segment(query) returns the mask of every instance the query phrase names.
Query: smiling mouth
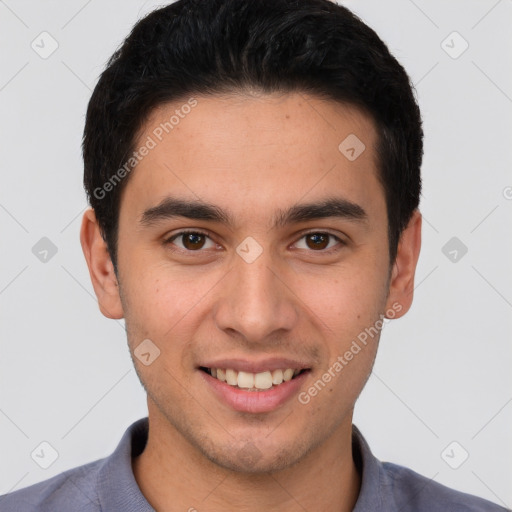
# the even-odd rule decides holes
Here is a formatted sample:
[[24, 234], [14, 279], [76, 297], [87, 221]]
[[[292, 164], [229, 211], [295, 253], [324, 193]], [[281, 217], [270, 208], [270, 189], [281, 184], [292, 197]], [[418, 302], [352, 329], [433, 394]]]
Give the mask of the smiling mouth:
[[279, 386], [285, 382], [287, 382], [306, 372], [311, 371], [308, 369], [296, 369], [290, 368], [278, 369], [271, 371], [270, 370], [257, 373], [245, 372], [228, 369], [200, 367], [199, 369], [214, 378], [231, 386], [248, 391], [266, 391]]

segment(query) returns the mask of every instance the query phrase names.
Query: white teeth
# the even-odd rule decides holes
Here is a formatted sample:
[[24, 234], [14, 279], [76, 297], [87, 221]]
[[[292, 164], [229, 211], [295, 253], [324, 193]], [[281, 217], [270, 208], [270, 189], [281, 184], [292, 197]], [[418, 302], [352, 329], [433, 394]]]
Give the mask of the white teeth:
[[238, 373], [238, 380], [237, 378], [238, 387], [250, 389], [254, 387], [254, 380], [255, 382], [254, 374], [241, 371], [239, 372]]
[[272, 373], [272, 382], [274, 385], [278, 385], [282, 383], [284, 379], [283, 378], [283, 370], [279, 369], [278, 370], [274, 370]]
[[226, 382], [230, 385], [236, 386], [238, 384], [237, 379], [237, 372], [231, 369], [226, 369]]
[[271, 388], [273, 383], [272, 380], [272, 376], [269, 370], [265, 372], [259, 373], [255, 375], [254, 380], [254, 386], [258, 389], [267, 389]]
[[283, 377], [284, 381], [288, 381], [291, 380], [294, 374], [294, 370], [292, 369], [286, 369], [283, 373]]
[[302, 371], [299, 369], [279, 369], [271, 371], [266, 371], [255, 374], [254, 373], [242, 371], [238, 372], [232, 369], [211, 368], [210, 371], [211, 376], [232, 386], [236, 386], [242, 389], [255, 390], [266, 390], [290, 380]]

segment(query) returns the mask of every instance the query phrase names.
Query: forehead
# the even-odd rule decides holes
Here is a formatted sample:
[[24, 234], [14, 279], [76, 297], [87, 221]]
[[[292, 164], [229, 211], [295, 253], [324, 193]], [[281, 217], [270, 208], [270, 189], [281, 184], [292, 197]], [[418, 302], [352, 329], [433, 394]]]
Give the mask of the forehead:
[[170, 193], [221, 205], [235, 212], [237, 208], [252, 209], [254, 215], [267, 213], [271, 215], [277, 203], [283, 206], [295, 203], [301, 198], [310, 201], [338, 193], [350, 199], [365, 203], [382, 202], [383, 194], [377, 175], [375, 147], [377, 136], [373, 121], [355, 107], [300, 93], [266, 95], [196, 96], [156, 107], [140, 132], [135, 147], [151, 147], [138, 162], [126, 187], [126, 202], [139, 212], [156, 204]]

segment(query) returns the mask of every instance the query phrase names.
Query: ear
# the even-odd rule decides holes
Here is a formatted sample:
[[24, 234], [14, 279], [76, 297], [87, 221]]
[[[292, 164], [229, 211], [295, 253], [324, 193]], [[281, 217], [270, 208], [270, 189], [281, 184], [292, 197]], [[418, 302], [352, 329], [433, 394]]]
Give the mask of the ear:
[[[392, 309], [396, 314], [392, 318], [398, 318], [404, 315], [410, 308], [413, 298], [415, 273], [421, 246], [421, 234], [422, 218], [419, 211], [415, 210], [407, 226], [402, 233], [397, 250], [397, 254], [391, 273], [389, 292], [386, 305], [386, 310]], [[396, 308], [398, 304], [402, 308]]]
[[100, 310], [105, 317], [113, 319], [119, 319], [124, 317], [120, 296], [118, 282], [107, 246], [101, 234], [100, 228], [93, 209], [90, 208], [84, 213], [80, 232], [80, 240], [89, 271], [94, 290], [97, 297]]

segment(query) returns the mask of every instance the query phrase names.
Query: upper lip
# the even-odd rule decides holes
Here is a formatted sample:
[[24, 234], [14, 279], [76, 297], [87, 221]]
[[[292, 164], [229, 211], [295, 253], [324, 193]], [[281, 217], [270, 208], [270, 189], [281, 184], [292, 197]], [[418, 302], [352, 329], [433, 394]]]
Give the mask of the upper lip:
[[221, 359], [213, 361], [206, 361], [199, 364], [199, 367], [211, 368], [230, 369], [252, 373], [260, 373], [266, 371], [271, 371], [279, 369], [286, 369], [290, 368], [296, 370], [311, 369], [311, 365], [300, 361], [287, 358], [273, 358], [256, 361], [238, 358], [232, 358], [230, 359]]

